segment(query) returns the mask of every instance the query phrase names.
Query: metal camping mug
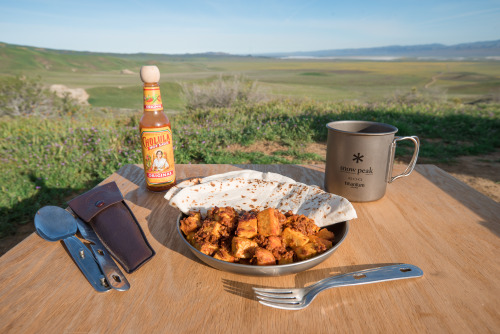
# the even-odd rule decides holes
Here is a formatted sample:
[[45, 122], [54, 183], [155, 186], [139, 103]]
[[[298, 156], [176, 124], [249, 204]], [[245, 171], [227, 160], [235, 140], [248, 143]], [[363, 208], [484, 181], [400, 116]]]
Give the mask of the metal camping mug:
[[[385, 195], [387, 184], [399, 178], [409, 175], [413, 170], [417, 160], [419, 149], [419, 140], [417, 136], [401, 137], [394, 136], [398, 129], [391, 125], [382, 123], [365, 121], [352, 121], [348, 120], [327, 123], [328, 134], [325, 179], [325, 187], [326, 191], [342, 196], [353, 202], [376, 201]], [[392, 176], [397, 141], [408, 140], [414, 142], [414, 151], [411, 161], [404, 172], [396, 176]]]

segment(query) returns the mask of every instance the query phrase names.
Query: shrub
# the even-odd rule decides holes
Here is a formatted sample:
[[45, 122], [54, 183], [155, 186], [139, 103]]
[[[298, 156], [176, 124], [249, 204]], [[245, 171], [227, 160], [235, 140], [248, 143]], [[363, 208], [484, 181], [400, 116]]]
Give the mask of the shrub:
[[80, 111], [81, 107], [68, 95], [60, 97], [51, 92], [42, 85], [40, 78], [33, 78], [21, 76], [15, 77], [8, 77], [0, 79], [0, 116], [12, 116], [10, 117], [35, 115], [46, 116], [65, 114]]
[[183, 95], [186, 102], [186, 109], [190, 110], [214, 108], [224, 108], [231, 107], [236, 103], [254, 104], [263, 101], [267, 99], [266, 95], [259, 88], [256, 81], [252, 81], [244, 80], [241, 76], [225, 77], [219, 76], [217, 80], [203, 84], [182, 84]]

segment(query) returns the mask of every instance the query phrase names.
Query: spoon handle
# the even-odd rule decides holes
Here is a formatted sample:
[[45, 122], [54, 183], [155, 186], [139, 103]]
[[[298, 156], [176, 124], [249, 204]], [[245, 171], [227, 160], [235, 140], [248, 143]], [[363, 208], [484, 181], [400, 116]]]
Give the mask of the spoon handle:
[[94, 288], [97, 292], [105, 292], [111, 290], [106, 280], [94, 258], [92, 254], [79, 239], [74, 236], [71, 236], [63, 240], [67, 248], [73, 259], [76, 263], [89, 282]]

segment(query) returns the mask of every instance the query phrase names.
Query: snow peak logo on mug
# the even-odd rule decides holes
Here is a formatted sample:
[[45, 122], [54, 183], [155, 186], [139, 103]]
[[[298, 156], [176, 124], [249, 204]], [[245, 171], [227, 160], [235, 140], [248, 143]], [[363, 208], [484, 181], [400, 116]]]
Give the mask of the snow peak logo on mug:
[[[363, 168], [357, 167], [351, 167], [340, 165], [340, 172], [346, 174], [351, 174], [345, 178], [344, 182], [344, 186], [356, 189], [365, 187], [365, 182], [364, 176], [369, 176], [373, 175], [373, 169], [371, 166]], [[352, 155], [356, 158], [352, 159], [357, 163], [364, 161], [361, 159], [365, 156], [358, 153]]]
[[[327, 153], [325, 175], [325, 187], [326, 191], [342, 196], [351, 201], [372, 201], [382, 198], [385, 193], [387, 184], [400, 177], [409, 175], [414, 168], [418, 154], [419, 144], [418, 136], [406, 137], [394, 137], [398, 129], [394, 126], [382, 123], [363, 121], [338, 121], [327, 124], [328, 132]], [[415, 149], [411, 162], [404, 173], [393, 177], [392, 170], [397, 141], [410, 140], [414, 143]]]
[[373, 174], [373, 170], [372, 167], [366, 168], [368, 169], [359, 168], [355, 168], [343, 166], [340, 166], [340, 171], [346, 173], [355, 174], [359, 175], [360, 174], [371, 175]]

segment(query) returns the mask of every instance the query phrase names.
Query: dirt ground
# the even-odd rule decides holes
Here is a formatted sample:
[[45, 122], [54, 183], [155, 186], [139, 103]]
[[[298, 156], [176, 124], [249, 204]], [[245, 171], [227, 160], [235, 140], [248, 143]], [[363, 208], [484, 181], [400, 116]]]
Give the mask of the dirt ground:
[[[491, 154], [478, 156], [468, 156], [458, 158], [456, 163], [450, 164], [445, 164], [433, 163], [466, 184], [496, 201], [500, 203], [500, 150]], [[20, 226], [15, 235], [0, 239], [0, 256], [2, 255], [35, 231], [33, 223]], [[278, 151], [286, 150], [287, 148], [273, 142], [260, 142], [248, 147], [231, 146], [229, 150], [258, 151], [268, 154]], [[326, 144], [320, 143], [314, 143], [307, 146], [305, 151], [318, 154], [326, 159]], [[419, 160], [418, 163], [426, 163], [425, 161]], [[318, 163], [312, 161], [309, 163]]]
[[73, 99], [77, 101], [79, 103], [83, 105], [88, 105], [88, 101], [89, 95], [83, 88], [68, 88], [67, 86], [60, 84], [54, 84], [49, 87], [50, 91], [56, 93], [56, 95], [62, 98], [67, 94]]

